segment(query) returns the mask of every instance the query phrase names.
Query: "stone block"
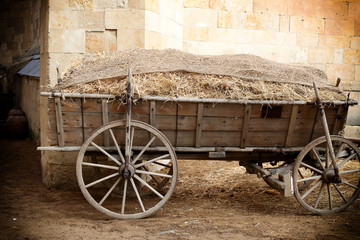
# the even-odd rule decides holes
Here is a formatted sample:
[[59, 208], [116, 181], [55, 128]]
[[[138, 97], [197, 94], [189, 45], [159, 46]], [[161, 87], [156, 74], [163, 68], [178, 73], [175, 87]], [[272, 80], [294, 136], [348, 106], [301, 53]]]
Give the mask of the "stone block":
[[335, 48], [334, 51], [334, 64], [342, 64], [343, 62], [343, 50], [345, 49], [339, 48], [341, 49]]
[[355, 31], [354, 36], [360, 36], [360, 20], [356, 20], [355, 23]]
[[[58, 66], [60, 71], [60, 74], [63, 74], [73, 66], [81, 63], [81, 61], [83, 58], [83, 54], [77, 53], [73, 54], [59, 53], [52, 53], [48, 56], [50, 56], [49, 61], [48, 59], [50, 68], [48, 69], [49, 73], [49, 78], [50, 82], [45, 84], [43, 83], [40, 84], [46, 86], [48, 83], [50, 86], [54, 86], [57, 82], [57, 73], [56, 66]], [[45, 72], [41, 72], [41, 76], [45, 75], [46, 73]]]
[[311, 0], [289, 0], [287, 8], [288, 10], [288, 15], [295, 16], [316, 17], [320, 18], [324, 18], [343, 19], [347, 17], [347, 2], [343, 1], [337, 1], [319, 0], [315, 1]]
[[[352, 126], [347, 125], [345, 128], [345, 137], [352, 138], [360, 138], [360, 126]], [[347, 124], [351, 124], [352, 122], [350, 115], [348, 118]], [[358, 124], [359, 125], [360, 125], [360, 119], [357, 120]], [[360, 111], [360, 109], [356, 109], [359, 111]], [[349, 108], [351, 109], [354, 107]]]
[[105, 22], [104, 15], [104, 11], [82, 11], [78, 13], [79, 19], [79, 28], [90, 29], [105, 29]]
[[145, 26], [145, 11], [141, 10], [133, 9], [108, 9], [110, 10], [105, 10], [105, 28], [108, 29], [143, 29]]
[[105, 33], [102, 31], [98, 31], [100, 32], [86, 32], [86, 41], [85, 45], [86, 49], [86, 52], [89, 53], [101, 52], [106, 51], [106, 44]]
[[164, 49], [166, 46], [166, 37], [160, 33], [151, 31], [145, 31], [145, 39], [146, 37], [145, 48], [148, 49]]
[[183, 41], [182, 50], [189, 53], [195, 54], [199, 54], [199, 42], [197, 41]]
[[128, 4], [128, 0], [95, 0], [95, 3], [96, 9], [100, 9], [115, 8], [127, 8]]
[[301, 17], [295, 16], [291, 16], [290, 23], [290, 31], [292, 32], [305, 33], [319, 34], [323, 34], [324, 33], [325, 23], [324, 19], [318, 18]]
[[311, 47], [310, 49], [309, 47], [308, 63], [313, 64], [313, 63], [318, 64], [330, 64], [334, 62], [334, 49], [332, 48], [315, 48]]
[[69, 2], [72, 2], [70, 1], [65, 1], [53, 0], [49, 0], [49, 9], [50, 11], [55, 10], [66, 10], [70, 9], [70, 7]]
[[296, 33], [279, 32], [260, 30], [256, 31], [252, 30], [239, 30], [237, 33], [237, 37], [236, 39], [238, 43], [242, 43], [249, 44], [253, 43], [258, 44], [265, 44], [291, 46], [295, 46], [296, 44]]
[[344, 65], [345, 64], [360, 64], [360, 50], [354, 49], [344, 49], [343, 58]]
[[122, 50], [134, 48], [144, 48], [145, 46], [145, 31], [142, 29], [122, 29], [117, 31], [117, 48], [118, 50]]
[[342, 36], [326, 35], [319, 35], [319, 46], [322, 47], [328, 47], [345, 48], [349, 48], [350, 44], [350, 37], [346, 36]]
[[290, 30], [290, 16], [281, 15], [280, 18], [280, 31], [283, 32], [289, 32]]
[[209, 8], [209, 0], [184, 0], [184, 7], [189, 8], [193, 7], [196, 8]]
[[217, 25], [217, 11], [212, 9], [189, 8], [184, 8], [184, 26], [208, 27], [216, 27]]
[[55, 52], [64, 53], [84, 53], [85, 51], [85, 30], [83, 29], [52, 29], [49, 34], [49, 52], [50, 52], [57, 53]]
[[209, 28], [205, 27], [186, 26], [184, 26], [183, 31], [183, 36], [184, 40], [197, 41], [207, 41], [209, 38]]
[[229, 54], [233, 54], [234, 52], [234, 48], [232, 44], [216, 42], [199, 42], [199, 54], [206, 55], [212, 55]]
[[360, 65], [355, 65], [355, 81], [356, 81], [360, 82]]
[[330, 19], [326, 19], [325, 30], [325, 34], [328, 35], [339, 35], [350, 36], [354, 35], [354, 31], [355, 23], [353, 20], [344, 20]]
[[349, 3], [348, 18], [351, 19], [356, 20], [360, 20], [360, 2], [351, 2]]
[[280, 16], [275, 14], [267, 14], [258, 13], [254, 14], [246, 14], [245, 23], [244, 27], [248, 29], [259, 30], [270, 30], [279, 31], [280, 21]]
[[139, 9], [144, 10], [145, 8], [145, 0], [128, 0], [128, 7], [134, 9]]
[[270, 13], [287, 14], [287, 0], [254, 0], [253, 7], [254, 12]]
[[318, 34], [308, 33], [296, 33], [296, 41], [297, 45], [302, 46], [314, 47], [318, 46]]
[[351, 41], [350, 48], [355, 49], [360, 49], [360, 37], [351, 37]]
[[241, 37], [243, 35], [243, 31], [235, 29], [217, 28], [210, 28], [208, 32], [208, 40], [211, 42], [217, 42], [234, 43], [238, 43], [240, 39], [240, 35]]
[[225, 11], [245, 12], [253, 12], [253, 4], [252, 0], [244, 0], [240, 1], [236, 0], [210, 0], [209, 3], [209, 7], [213, 9]]
[[78, 9], [87, 9], [91, 10], [95, 8], [95, 0], [67, 0], [69, 1], [69, 5], [71, 8]]
[[243, 28], [245, 24], [245, 21], [246, 15], [240, 12], [230, 11], [223, 11], [221, 10], [218, 12], [217, 27], [222, 28], [232, 28], [236, 29]]
[[328, 77], [328, 78], [332, 83], [336, 83], [337, 78], [341, 78], [343, 80], [347, 80], [349, 81], [354, 80], [355, 73], [354, 66], [355, 65], [339, 64], [330, 64], [326, 66], [326, 73]]
[[78, 25], [79, 19], [79, 13], [78, 11], [64, 10], [60, 11], [56, 10], [49, 12], [49, 27], [53, 29], [55, 28], [66, 29], [73, 29], [78, 28], [79, 24]]

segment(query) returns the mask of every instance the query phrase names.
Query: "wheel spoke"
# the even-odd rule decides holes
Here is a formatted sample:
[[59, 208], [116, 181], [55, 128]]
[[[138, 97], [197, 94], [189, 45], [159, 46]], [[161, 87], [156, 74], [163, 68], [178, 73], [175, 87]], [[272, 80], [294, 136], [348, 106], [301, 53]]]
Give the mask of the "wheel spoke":
[[95, 167], [109, 169], [115, 170], [119, 170], [119, 167], [115, 166], [106, 165], [102, 164], [90, 163], [86, 162], [82, 162], [82, 165]]
[[122, 165], [119, 161], [107, 152], [102, 148], [93, 142], [91, 142], [91, 146], [92, 145], [95, 147], [107, 156], [116, 163], [120, 166]]
[[169, 157], [170, 155], [168, 154], [164, 154], [166, 155], [163, 155], [159, 157], [143, 162], [134, 166], [137, 168], [139, 168], [146, 165], [159, 160], [164, 160], [162, 159]]
[[342, 143], [337, 152], [335, 158], [337, 159], [342, 156], [343, 155], [341, 155], [344, 148], [344, 145], [346, 144]]
[[354, 169], [352, 170], [340, 171], [339, 174], [344, 174], [353, 173], [360, 172], [360, 169]]
[[322, 180], [320, 180], [310, 188], [305, 194], [301, 196], [302, 199], [306, 198], [313, 190], [314, 192], [314, 189], [318, 187], [322, 182]]
[[123, 155], [122, 154], [119, 146], [112, 130], [113, 129], [109, 129], [109, 131], [111, 135], [113, 141], [119, 154], [120, 158], [123, 164], [124, 162], [125, 164], [125, 160]]
[[127, 192], [128, 180], [129, 179], [125, 178], [124, 187], [122, 202], [121, 214], [124, 214], [125, 208], [126, 196]]
[[329, 144], [326, 144], [326, 162], [325, 167], [328, 168], [330, 164], [328, 163], [330, 162], [329, 155], [330, 157], [329, 148]]
[[319, 193], [317, 197], [316, 201], [314, 205], [314, 208], [317, 208], [317, 206], [321, 198], [322, 194], [325, 184], [326, 183], [322, 182], [321, 187], [319, 191]]
[[342, 184], [343, 183], [355, 189], [358, 189], [358, 187], [344, 180], [342, 180]]
[[85, 188], [88, 188], [99, 183], [109, 179], [115, 177], [119, 175], [119, 172], [115, 172], [117, 173], [114, 173], [110, 175], [95, 181], [86, 185], [85, 184]]
[[155, 135], [147, 144], [137, 156], [132, 162], [134, 165], [136, 162], [142, 155], [153, 142], [155, 141], [156, 137]]
[[[135, 192], [138, 199], [138, 200], [143, 212], [147, 211], [145, 209], [142, 201], [138, 191], [137, 189], [134, 181], [133, 178], [130, 178], [130, 181]], [[135, 174], [134, 176], [136, 176]]]
[[329, 210], [332, 210], [333, 206], [332, 205], [332, 200], [331, 191], [330, 184], [327, 184], [327, 187], [329, 199]]
[[324, 170], [324, 168], [322, 164], [322, 162], [318, 154], [315, 150], [314, 148], [312, 149], [311, 150], [315, 156], [317, 160], [320, 165], [322, 170]]
[[339, 164], [338, 163], [338, 168], [340, 168], [350, 160], [354, 158], [356, 155], [356, 153], [354, 153], [351, 155]]
[[136, 173], [145, 174], [157, 176], [169, 178], [173, 178], [172, 177], [171, 175], [164, 174], [153, 172], [138, 170], [136, 170]]
[[165, 197], [162, 195], [147, 183], [145, 181], [135, 174], [134, 177], [135, 178], [140, 182], [147, 187], [158, 196], [163, 199]]
[[172, 168], [172, 166], [170, 165], [165, 164], [157, 162], [153, 162], [153, 164], [155, 164], [168, 168]]
[[344, 201], [344, 203], [347, 203], [348, 202], [344, 196], [341, 192], [339, 188], [337, 188], [339, 187], [334, 184], [332, 184], [337, 191]]
[[322, 174], [323, 171], [322, 171], [318, 169], [303, 162], [301, 162], [301, 165], [308, 168], [313, 170], [321, 174]]
[[310, 180], [320, 179], [321, 177], [321, 175], [315, 175], [317, 176], [313, 176], [305, 178], [298, 180], [297, 179], [297, 183], [304, 182]]
[[99, 205], [102, 205], [103, 203], [108, 197], [115, 188], [119, 183], [121, 179], [120, 176], [118, 179], [109, 190], [99, 203]]

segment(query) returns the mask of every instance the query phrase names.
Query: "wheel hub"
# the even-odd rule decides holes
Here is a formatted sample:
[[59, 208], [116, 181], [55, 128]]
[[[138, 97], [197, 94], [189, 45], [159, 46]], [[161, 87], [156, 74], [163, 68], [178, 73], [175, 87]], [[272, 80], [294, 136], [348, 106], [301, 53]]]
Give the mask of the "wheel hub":
[[341, 178], [337, 175], [335, 173], [334, 169], [327, 169], [323, 172], [322, 177], [323, 181], [326, 183], [331, 183], [340, 184], [342, 182]]
[[126, 167], [126, 166], [124, 163], [120, 168], [120, 175], [124, 178], [129, 178], [133, 177], [133, 176], [135, 173], [135, 167], [132, 163], [128, 163], [130, 164]]

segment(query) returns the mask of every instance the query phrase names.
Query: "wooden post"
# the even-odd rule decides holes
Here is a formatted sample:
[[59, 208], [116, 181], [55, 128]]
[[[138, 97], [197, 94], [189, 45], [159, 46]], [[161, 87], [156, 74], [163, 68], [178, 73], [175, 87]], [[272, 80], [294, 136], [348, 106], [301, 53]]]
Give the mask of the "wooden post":
[[201, 146], [202, 128], [203, 110], [203, 103], [198, 103], [197, 118], [196, 129], [195, 146], [196, 148], [200, 148]]
[[[150, 125], [151, 125], [156, 128], [156, 101], [151, 101], [150, 104]], [[151, 145], [151, 147], [155, 147], [155, 140]], [[153, 138], [153, 134], [150, 134], [150, 138], [148, 139], [152, 139]]]
[[55, 103], [56, 117], [57, 131], [58, 139], [58, 143], [59, 147], [64, 147], [64, 131], [63, 124], [62, 107], [60, 97], [55, 97]]
[[245, 108], [245, 112], [243, 124], [242, 129], [241, 140], [240, 147], [242, 148], [246, 148], [247, 142], [248, 131], [249, 125], [251, 114], [251, 106], [249, 103]]
[[295, 126], [298, 110], [298, 105], [293, 105], [291, 115], [289, 122], [288, 131], [286, 139], [285, 147], [290, 147], [292, 143], [292, 140]]
[[[109, 114], [108, 100], [106, 99], [102, 99], [102, 119], [103, 125], [107, 124], [109, 121]], [[110, 145], [110, 140], [109, 131], [105, 131], [104, 134], [104, 146], [107, 147]]]

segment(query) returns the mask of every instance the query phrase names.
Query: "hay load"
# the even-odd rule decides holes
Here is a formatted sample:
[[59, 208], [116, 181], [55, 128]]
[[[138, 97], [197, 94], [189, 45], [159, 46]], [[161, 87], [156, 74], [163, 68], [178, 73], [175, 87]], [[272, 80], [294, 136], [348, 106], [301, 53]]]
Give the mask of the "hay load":
[[85, 57], [82, 63], [69, 69], [63, 76], [63, 82], [57, 85], [54, 90], [70, 93], [107, 93], [121, 96], [126, 92], [128, 68], [132, 68], [133, 75], [132, 80], [134, 97], [138, 99], [144, 96], [158, 96], [174, 98], [180, 97], [193, 98], [206, 98], [256, 100], [295, 100], [310, 101], [314, 100], [314, 91], [312, 86], [314, 79], [319, 86], [321, 95], [324, 100], [345, 100], [346, 96], [338, 89], [329, 84], [326, 74], [322, 71], [311, 67], [276, 63], [253, 55], [237, 55], [203, 56], [195, 55], [175, 50], [149, 50], [137, 49], [111, 53], [105, 56], [91, 56]]

